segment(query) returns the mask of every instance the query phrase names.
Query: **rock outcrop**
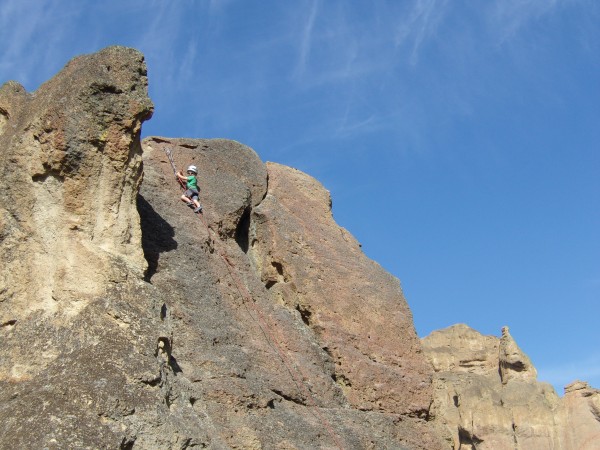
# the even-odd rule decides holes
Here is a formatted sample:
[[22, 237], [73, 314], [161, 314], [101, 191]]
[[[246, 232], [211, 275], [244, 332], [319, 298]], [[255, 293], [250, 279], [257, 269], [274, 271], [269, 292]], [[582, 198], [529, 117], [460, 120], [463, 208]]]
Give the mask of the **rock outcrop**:
[[253, 212], [250, 225], [250, 259], [271, 295], [289, 309], [298, 311], [303, 321], [315, 335], [318, 343], [335, 364], [332, 376], [353, 408], [419, 417], [427, 417], [431, 397], [430, 368], [422, 356], [420, 342], [416, 339], [410, 310], [403, 298], [399, 282], [363, 254], [358, 243], [347, 231], [335, 224], [331, 214], [331, 201], [329, 195], [317, 181], [298, 171], [271, 162], [268, 166], [269, 186], [266, 197]]
[[[0, 251], [3, 264], [0, 276], [0, 421], [0, 448], [125, 448], [155, 449], [188, 448], [377, 448], [436, 449], [444, 446], [427, 420], [432, 396], [432, 370], [423, 353], [398, 281], [362, 254], [359, 243], [333, 221], [328, 192], [312, 178], [291, 168], [263, 163], [252, 149], [233, 141], [150, 138], [140, 144], [140, 124], [152, 114], [142, 54], [130, 49], [115, 47], [74, 59], [54, 78], [31, 94], [12, 81], [0, 89]], [[180, 168], [191, 162], [199, 167], [205, 213], [198, 217], [179, 200], [178, 187], [163, 149], [169, 146]]]
[[[69, 63], [58, 76], [44, 84], [32, 95], [15, 82], [9, 82], [0, 88], [0, 113], [3, 118], [0, 139], [0, 237], [4, 268], [0, 275], [0, 290], [3, 300], [11, 299], [10, 311], [1, 316], [2, 321], [19, 321], [34, 312], [75, 314], [84, 307], [89, 299], [102, 293], [106, 286], [127, 277], [129, 272], [142, 273], [146, 265], [141, 248], [141, 234], [135, 204], [142, 173], [139, 137], [142, 121], [152, 116], [152, 104], [147, 96], [147, 77], [142, 55], [136, 51], [111, 48], [94, 55], [76, 58]], [[26, 362], [18, 372], [27, 373]]]
[[[501, 339], [483, 336], [465, 326], [454, 326], [419, 341], [398, 280], [364, 255], [358, 242], [332, 219], [330, 194], [316, 180], [297, 170], [274, 163], [263, 163], [251, 148], [229, 140], [151, 137], [140, 142], [141, 125], [152, 114], [143, 55], [132, 49], [114, 47], [73, 59], [57, 76], [30, 94], [14, 81], [0, 87], [0, 421], [0, 448], [243, 449], [566, 449], [598, 448], [600, 415], [600, 393], [583, 382], [572, 383], [561, 400], [550, 386], [536, 381], [535, 368], [504, 328]], [[198, 165], [204, 214], [196, 215], [179, 200], [179, 188], [165, 151], [169, 148], [178, 167]]]
[[[143, 141], [145, 177], [141, 192], [141, 212], [144, 235], [144, 245], [151, 269], [151, 284], [178, 301], [171, 301], [171, 321], [174, 340], [173, 353], [182, 371], [180, 378], [190, 379], [206, 415], [215, 421], [228, 446], [250, 448], [254, 445], [269, 448], [442, 448], [426, 419], [431, 401], [431, 369], [424, 357], [412, 324], [412, 318], [397, 281], [364, 255], [355, 239], [332, 220], [330, 195], [317, 181], [294, 169], [271, 163], [264, 165], [250, 148], [228, 140], [177, 139], [154, 137]], [[177, 186], [164, 149], [171, 148], [179, 168], [191, 163], [198, 167], [204, 213], [201, 220], [180, 202]], [[157, 216], [166, 220], [162, 230], [152, 228]]]
[[589, 387], [586, 383], [577, 382], [566, 387], [564, 398], [559, 398], [550, 384], [537, 382], [535, 368], [510, 335], [508, 327], [503, 327], [501, 339], [491, 336], [484, 336], [465, 325], [457, 325], [435, 332], [422, 340], [425, 352], [435, 371], [434, 382], [435, 390], [434, 401], [431, 413], [435, 422], [445, 427], [447, 440], [455, 450], [487, 449], [500, 450], [596, 449], [600, 440], [600, 418], [599, 412], [600, 391]]

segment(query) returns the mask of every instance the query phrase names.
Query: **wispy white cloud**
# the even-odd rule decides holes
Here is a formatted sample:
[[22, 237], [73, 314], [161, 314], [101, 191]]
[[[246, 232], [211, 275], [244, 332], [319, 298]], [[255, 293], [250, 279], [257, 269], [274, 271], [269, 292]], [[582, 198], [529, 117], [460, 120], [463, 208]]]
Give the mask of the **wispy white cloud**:
[[197, 63], [197, 40], [190, 40], [186, 45], [183, 53], [183, 57], [181, 62], [178, 66], [178, 78], [184, 82], [188, 82], [191, 81], [196, 69]]
[[157, 2], [149, 18], [148, 25], [145, 32], [140, 35], [134, 45], [138, 48], [142, 49], [149, 61], [155, 62], [152, 67], [154, 79], [161, 81], [161, 88], [158, 92], [164, 93], [168, 97], [173, 96], [173, 90], [178, 87], [183, 88], [187, 83], [191, 82], [190, 78], [195, 62], [197, 50], [197, 39], [183, 39], [183, 29], [186, 33], [190, 32], [186, 23], [186, 6], [178, 2]]
[[412, 66], [418, 62], [419, 52], [425, 41], [435, 35], [438, 26], [442, 21], [445, 13], [448, 0], [416, 0], [413, 4], [411, 11], [407, 18], [402, 20], [397, 28], [395, 39], [395, 44], [400, 47], [406, 43], [412, 43], [409, 61]]
[[31, 90], [36, 89], [40, 83], [54, 75], [67, 61], [83, 51], [88, 50], [85, 45], [92, 42], [82, 39], [68, 39], [85, 7], [82, 2], [45, 1], [41, 2], [33, 0], [4, 0], [0, 9], [0, 40], [3, 44], [3, 51], [0, 55], [0, 74], [17, 80]]
[[[384, 70], [394, 63], [392, 59], [386, 57], [389, 52], [385, 47], [389, 34], [389, 23], [378, 28], [372, 23], [373, 17], [362, 17], [359, 22], [349, 14], [347, 5], [343, 2], [323, 2], [312, 0], [300, 28], [297, 24], [296, 16], [289, 18], [288, 29], [296, 30], [287, 36], [292, 46], [296, 48], [297, 56], [291, 79], [299, 89], [315, 89], [323, 86], [355, 81], [379, 70]], [[372, 32], [377, 28], [377, 33]]]
[[176, 53], [172, 51], [173, 47], [173, 43], [179, 33], [181, 21], [180, 17], [173, 14], [176, 7], [170, 2], [161, 2], [149, 21], [145, 31], [138, 38], [139, 46], [145, 48], [147, 53], [152, 53], [166, 58], [166, 64], [170, 66], [172, 57]]
[[574, 3], [574, 0], [498, 0], [491, 4], [489, 12], [489, 21], [501, 44], [517, 35], [521, 29], [531, 22], [547, 14], [553, 13], [559, 8], [570, 3]]
[[383, 118], [374, 114], [370, 114], [367, 118], [350, 121], [345, 119], [340, 126], [336, 129], [335, 137], [340, 138], [348, 138], [358, 134], [366, 134], [374, 132], [381, 128], [383, 124]]
[[548, 382], [558, 387], [563, 387], [576, 380], [588, 381], [594, 387], [598, 388], [600, 381], [600, 354], [596, 354], [587, 358], [576, 361], [566, 362], [559, 365], [542, 367], [538, 367], [538, 378], [539, 380]]
[[[0, 55], [0, 70], [2, 74], [10, 74], [14, 78], [26, 85], [30, 83], [31, 64], [39, 64], [39, 52], [35, 47], [34, 37], [40, 26], [44, 25], [44, 16], [48, 10], [32, 4], [36, 2], [16, 0], [5, 0], [2, 5], [0, 17], [0, 40], [4, 49]], [[27, 54], [31, 58], [26, 58]]]
[[299, 51], [299, 55], [296, 70], [296, 76], [298, 77], [303, 75], [306, 69], [307, 62], [310, 56], [313, 30], [319, 5], [318, 0], [313, 0], [309, 14], [304, 25], [300, 36]]

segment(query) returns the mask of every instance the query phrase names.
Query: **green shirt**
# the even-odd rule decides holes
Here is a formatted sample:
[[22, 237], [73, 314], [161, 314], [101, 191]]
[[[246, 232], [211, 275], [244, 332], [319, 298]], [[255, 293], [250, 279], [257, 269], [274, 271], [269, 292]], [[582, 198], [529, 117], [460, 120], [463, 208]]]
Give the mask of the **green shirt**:
[[187, 189], [190, 189], [198, 191], [197, 178], [193, 175], [187, 177]]

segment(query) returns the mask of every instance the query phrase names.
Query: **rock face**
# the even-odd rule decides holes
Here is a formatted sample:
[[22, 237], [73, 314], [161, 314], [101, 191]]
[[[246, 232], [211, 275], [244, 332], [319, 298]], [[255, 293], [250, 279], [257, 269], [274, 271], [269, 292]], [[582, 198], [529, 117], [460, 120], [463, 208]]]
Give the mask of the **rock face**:
[[507, 327], [502, 328], [502, 337], [484, 336], [465, 325], [457, 325], [435, 332], [422, 340], [425, 352], [435, 371], [434, 383], [435, 389], [434, 401], [431, 413], [435, 422], [446, 427], [446, 439], [454, 449], [534, 450], [563, 449], [596, 449], [600, 440], [600, 418], [599, 412], [600, 391], [591, 388], [585, 383], [578, 382], [566, 387], [564, 398], [559, 398], [549, 384], [537, 382], [535, 368], [510, 335]]
[[[0, 421], [0, 448], [100, 448], [181, 449], [194, 447], [274, 449], [335, 448], [441, 449], [444, 445], [427, 419], [432, 396], [432, 370], [424, 355], [398, 281], [364, 256], [358, 243], [332, 220], [329, 193], [315, 180], [293, 169], [274, 164], [263, 164], [252, 149], [233, 141], [151, 138], [139, 143], [140, 126], [153, 110], [146, 91], [146, 71], [142, 55], [131, 49], [115, 47], [74, 59], [53, 79], [31, 94], [12, 81], [0, 89], [0, 249], [3, 266], [0, 272]], [[164, 148], [170, 147], [179, 168], [192, 163], [198, 166], [204, 215], [196, 215], [179, 200], [180, 195]]]
[[[504, 328], [501, 339], [483, 336], [465, 326], [455, 326], [418, 341], [399, 282], [363, 254], [357, 241], [332, 219], [330, 195], [316, 180], [294, 169], [272, 163], [264, 164], [253, 150], [234, 141], [151, 137], [140, 143], [141, 124], [152, 115], [143, 56], [135, 50], [115, 47], [73, 59], [57, 76], [30, 94], [14, 81], [0, 87], [0, 373], [0, 448], [243, 449], [593, 449], [600, 439], [600, 392], [579, 381], [569, 386], [561, 400], [548, 385], [537, 383], [535, 369]], [[167, 153], [169, 148], [177, 166], [198, 165], [204, 214], [196, 215], [183, 204]]]
[[329, 195], [317, 181], [294, 169], [270, 163], [268, 167], [269, 187], [265, 198], [252, 214], [250, 228], [250, 259], [271, 295], [285, 306], [298, 311], [304, 322], [311, 330], [322, 348], [335, 364], [332, 376], [353, 408], [368, 411], [377, 411], [423, 417], [427, 416], [431, 397], [429, 378], [430, 368], [421, 354], [420, 342], [416, 341], [411, 313], [403, 298], [399, 282], [363, 254], [358, 243], [348, 232], [335, 224], [330, 211], [331, 203]]
[[[180, 379], [188, 379], [199, 411], [211, 418], [225, 445], [242, 448], [441, 448], [441, 443], [425, 420], [431, 399], [431, 369], [422, 354], [398, 281], [364, 256], [358, 243], [332, 220], [329, 194], [317, 181], [296, 170], [276, 164], [263, 164], [252, 149], [231, 141], [154, 138], [144, 140], [145, 177], [141, 192], [141, 212], [144, 235], [144, 245], [151, 269], [151, 284], [170, 298], [170, 321], [174, 338], [173, 353], [181, 370]], [[178, 167], [197, 165], [205, 214], [198, 218], [178, 200], [179, 192], [164, 149], [171, 148]], [[164, 228], [152, 228], [158, 215], [165, 220]]]
[[[2, 118], [0, 162], [1, 177], [0, 234], [4, 268], [0, 275], [0, 290], [3, 300], [11, 299], [11, 312], [1, 320], [20, 320], [33, 312], [76, 314], [94, 296], [101, 294], [106, 286], [122, 279], [130, 272], [142, 273], [146, 264], [142, 254], [139, 221], [135, 212], [135, 201], [142, 173], [139, 134], [142, 121], [151, 116], [152, 105], [146, 93], [147, 79], [142, 55], [135, 51], [111, 48], [97, 54], [73, 59], [57, 77], [41, 86], [34, 94], [28, 94], [15, 82], [6, 83], [0, 90], [0, 114]], [[27, 373], [26, 364], [17, 371]]]

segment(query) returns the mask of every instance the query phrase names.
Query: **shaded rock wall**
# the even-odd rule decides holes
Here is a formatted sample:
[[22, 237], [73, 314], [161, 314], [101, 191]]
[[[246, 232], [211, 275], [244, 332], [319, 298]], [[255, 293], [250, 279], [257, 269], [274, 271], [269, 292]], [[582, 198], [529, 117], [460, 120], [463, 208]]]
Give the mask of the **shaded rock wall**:
[[510, 335], [508, 327], [503, 327], [501, 339], [491, 336], [484, 336], [465, 325], [460, 324], [435, 332], [423, 339], [424, 350], [435, 371], [434, 382], [435, 395], [431, 413], [436, 423], [441, 424], [446, 428], [446, 438], [453, 448], [462, 450], [543, 449], [596, 449], [600, 440], [600, 419], [598, 405], [600, 401], [600, 391], [589, 387], [586, 383], [575, 383], [567, 387], [563, 398], [559, 398], [550, 384], [537, 382], [535, 368]]

